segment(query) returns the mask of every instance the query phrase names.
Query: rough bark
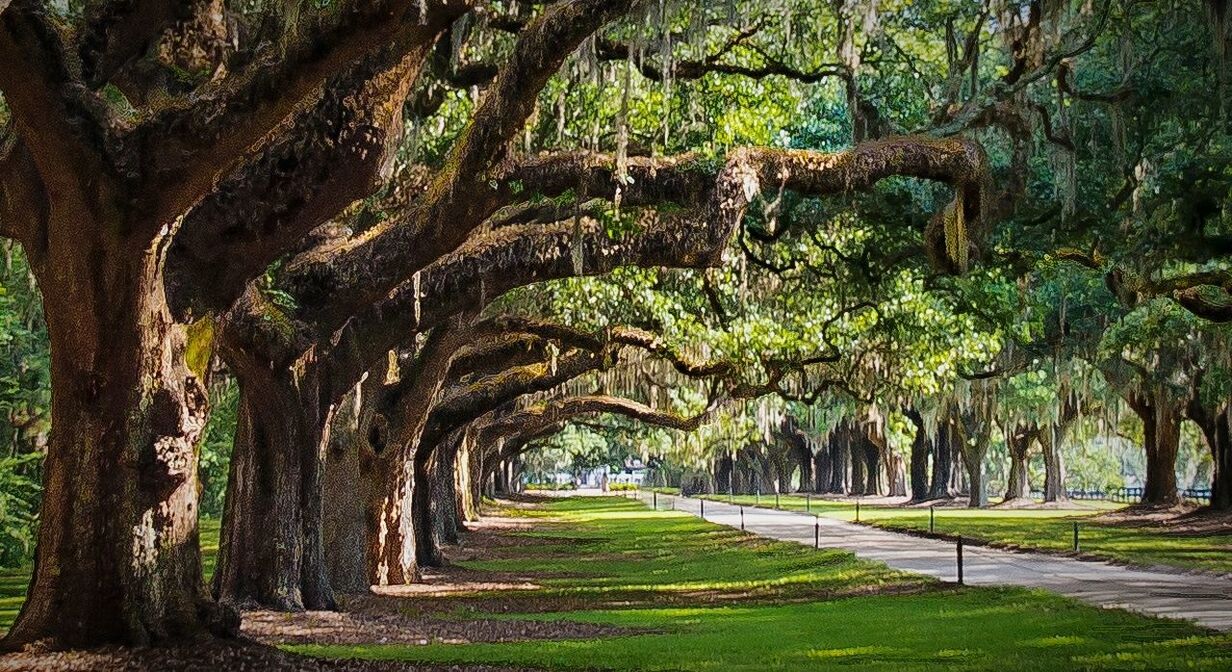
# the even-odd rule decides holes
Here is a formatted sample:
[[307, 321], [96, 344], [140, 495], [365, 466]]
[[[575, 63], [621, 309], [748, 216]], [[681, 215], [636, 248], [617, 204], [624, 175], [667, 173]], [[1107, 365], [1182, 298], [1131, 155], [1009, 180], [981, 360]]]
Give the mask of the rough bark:
[[361, 419], [364, 414], [363, 406], [370, 396], [362, 383], [344, 398], [335, 417], [330, 434], [323, 475], [323, 536], [326, 566], [332, 589], [337, 593], [357, 593], [366, 591], [373, 583], [370, 576], [367, 537], [371, 515], [366, 505], [372, 498], [372, 463], [369, 438], [364, 435]]
[[[48, 247], [28, 249], [44, 298], [44, 310], [51, 342], [52, 432], [46, 458], [36, 561], [27, 599], [5, 641], [7, 647], [34, 643], [51, 648], [82, 647], [104, 643], [139, 644], [198, 635], [208, 631], [233, 632], [239, 623], [233, 612], [219, 610], [208, 601], [202, 578], [198, 536], [196, 445], [209, 412], [203, 367], [191, 370], [186, 355], [192, 333], [208, 341], [208, 328], [196, 332], [172, 320], [162, 290], [161, 268], [157, 251], [138, 252], [109, 236], [102, 235], [82, 248], [60, 235], [46, 242]], [[82, 226], [91, 220], [82, 209], [71, 224]], [[61, 201], [57, 216], [71, 216]]]
[[954, 454], [957, 450], [956, 441], [956, 434], [953, 421], [947, 418], [938, 426], [938, 434], [935, 440], [928, 499], [948, 499], [956, 496], [956, 491], [952, 486], [951, 479], [954, 466]]
[[246, 606], [255, 605], [281, 610], [333, 609], [335, 602], [325, 566], [321, 527], [322, 505], [321, 477], [332, 407], [322, 403], [321, 373], [311, 361], [298, 368], [270, 367], [264, 359], [249, 357], [241, 347], [235, 347], [224, 330], [223, 355], [240, 385], [240, 404], [214, 584], [215, 597], [221, 602]]
[[1179, 404], [1168, 400], [1161, 391], [1148, 398], [1137, 394], [1130, 404], [1143, 423], [1146, 458], [1146, 476], [1141, 504], [1153, 506], [1174, 506], [1180, 502], [1175, 471], [1177, 455], [1179, 451], [1181, 412]]
[[1041, 432], [1039, 439], [1045, 466], [1044, 502], [1064, 502], [1068, 500], [1068, 495], [1066, 487], [1066, 471], [1063, 455], [1060, 448], [1061, 437], [1058, 430], [1054, 428]]
[[1232, 509], [1232, 425], [1230, 425], [1230, 404], [1226, 402], [1216, 405], [1204, 404], [1200, 394], [1195, 394], [1187, 409], [1187, 416], [1198, 425], [1211, 452], [1213, 465], [1210, 508], [1221, 511]]
[[826, 492], [829, 484], [830, 472], [830, 454], [827, 446], [822, 445], [813, 456], [814, 467], [813, 492], [820, 493]]
[[831, 448], [830, 478], [827, 492], [833, 494], [849, 494], [850, 451], [846, 444], [846, 440], [839, 435], [831, 436], [829, 443]]
[[968, 507], [973, 508], [983, 508], [988, 506], [987, 484], [984, 465], [989, 443], [987, 436], [972, 437], [971, 444], [966, 449], [962, 451], [964, 464], [969, 480], [969, 494]]
[[904, 412], [916, 429], [913, 440], [910, 456], [910, 478], [911, 502], [919, 502], [927, 500], [929, 496], [928, 459], [933, 452], [933, 442], [929, 440], [922, 416], [914, 409], [908, 408]]
[[1010, 464], [1007, 481], [1007, 488], [1004, 498], [1006, 502], [1018, 499], [1029, 499], [1031, 495], [1028, 471], [1028, 461], [1030, 446], [1035, 441], [1038, 431], [1035, 427], [1018, 426], [1007, 438], [1007, 449], [1010, 459]]
[[867, 489], [868, 473], [868, 450], [863, 435], [851, 428], [847, 428], [845, 432], [850, 468], [850, 488], [849, 493], [855, 495], [868, 495]]
[[411, 494], [411, 513], [410, 518], [414, 544], [415, 557], [419, 567], [441, 567], [444, 561], [434, 531], [433, 512], [433, 491], [432, 484], [434, 473], [433, 457], [435, 452], [421, 444], [412, 461], [414, 482]]

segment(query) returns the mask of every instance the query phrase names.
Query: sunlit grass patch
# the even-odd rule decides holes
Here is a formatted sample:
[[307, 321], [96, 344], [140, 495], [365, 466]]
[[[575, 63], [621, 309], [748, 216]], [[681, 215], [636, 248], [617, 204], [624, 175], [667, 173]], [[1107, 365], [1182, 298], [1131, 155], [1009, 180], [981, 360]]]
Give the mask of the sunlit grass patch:
[[1039, 592], [1013, 589], [968, 589], [910, 595], [861, 597], [800, 604], [678, 609], [631, 609], [544, 615], [535, 618], [578, 620], [616, 626], [655, 629], [654, 634], [579, 641], [525, 642], [499, 644], [403, 646], [298, 646], [294, 650], [315, 655], [449, 664], [468, 663], [523, 666], [554, 670], [814, 670], [847, 663], [871, 670], [953, 669], [958, 670], [1116, 670], [1150, 663], [1152, 669], [1223, 670], [1232, 662], [1228, 636], [1203, 634], [1186, 624], [1142, 618], [1122, 612], [1099, 610]]
[[[1085, 554], [1131, 564], [1169, 566], [1218, 572], [1232, 572], [1232, 534], [1189, 535], [1171, 533], [1161, 528], [1105, 524], [1097, 518], [1100, 514], [1122, 508], [1123, 504], [1098, 501], [1080, 501], [1065, 509], [998, 509], [935, 508], [934, 533], [944, 535], [961, 535], [968, 540], [1056, 552], [1072, 552], [1074, 523], [1079, 525], [1080, 550]], [[860, 522], [889, 529], [928, 532], [931, 512], [927, 507], [890, 507], [863, 503], [860, 509]], [[806, 511], [840, 520], [855, 521], [855, 502], [818, 499], [793, 494], [779, 496], [779, 507], [785, 510]], [[751, 495], [712, 495], [707, 498], [724, 502], [732, 498], [737, 505], [754, 506], [759, 498]], [[761, 507], [774, 507], [775, 497], [760, 496]]]

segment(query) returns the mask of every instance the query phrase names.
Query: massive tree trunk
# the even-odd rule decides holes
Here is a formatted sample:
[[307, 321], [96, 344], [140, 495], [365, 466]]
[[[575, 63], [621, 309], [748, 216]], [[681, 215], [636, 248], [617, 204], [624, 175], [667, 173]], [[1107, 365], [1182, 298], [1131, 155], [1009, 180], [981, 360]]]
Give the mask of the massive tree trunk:
[[1041, 432], [1039, 437], [1045, 468], [1044, 502], [1064, 502], [1068, 500], [1066, 485], [1066, 470], [1060, 446], [1062, 438], [1061, 429], [1055, 426]]
[[870, 439], [864, 441], [865, 448], [866, 470], [866, 478], [864, 494], [870, 496], [880, 496], [884, 489], [885, 480], [884, 471], [886, 466], [883, 462], [883, 454], [882, 447]]
[[798, 450], [796, 454], [799, 461], [800, 476], [797, 491], [808, 491], [812, 488], [814, 480], [813, 471], [813, 456], [806, 448], [802, 451]]
[[954, 454], [956, 450], [956, 439], [952, 419], [946, 418], [938, 427], [938, 434], [934, 444], [934, 448], [931, 475], [931, 482], [927, 499], [953, 498], [957, 491], [951, 487], [952, 472], [954, 468]]
[[336, 607], [324, 560], [322, 533], [322, 460], [332, 408], [322, 408], [319, 374], [312, 363], [299, 368], [267, 368], [262, 360], [250, 360], [239, 350], [225, 345], [227, 361], [240, 384], [240, 402], [214, 587], [215, 596], [222, 602], [265, 607], [280, 610], [329, 609]]
[[817, 451], [813, 456], [813, 461], [814, 465], [813, 472], [813, 491], [817, 493], [823, 493], [827, 491], [830, 477], [830, 464], [831, 458], [829, 444], [827, 443], [818, 447]]
[[479, 521], [481, 501], [479, 489], [481, 465], [481, 459], [475, 444], [474, 437], [468, 434], [462, 444], [457, 459], [457, 470], [459, 501], [459, 517], [463, 523]]
[[714, 460], [714, 480], [718, 489], [722, 492], [735, 493], [735, 486], [734, 477], [735, 467], [733, 457], [729, 454], [724, 454]]
[[845, 494], [849, 493], [848, 478], [850, 466], [850, 451], [846, 444], [841, 432], [836, 432], [828, 441], [830, 449], [830, 477], [827, 492], [833, 494]]
[[1019, 426], [1007, 438], [1007, 449], [1010, 459], [1007, 488], [1004, 498], [1006, 502], [1018, 499], [1030, 499], [1030, 488], [1028, 470], [1028, 463], [1029, 449], [1037, 434], [1036, 428]]
[[868, 451], [866, 443], [861, 433], [853, 428], [849, 428], [845, 431], [847, 451], [849, 457], [851, 478], [850, 493], [857, 496], [867, 494], [868, 476], [867, 472], [868, 464]]
[[459, 429], [450, 434], [436, 449], [432, 462], [431, 502], [430, 506], [433, 523], [434, 544], [438, 546], [457, 543], [461, 523], [459, 517], [458, 495], [456, 475], [457, 459], [464, 437], [465, 429]]
[[929, 483], [929, 466], [928, 461], [929, 455], [934, 453], [934, 443], [928, 439], [925, 424], [921, 415], [913, 409], [907, 409], [905, 413], [916, 429], [911, 449], [910, 460], [911, 502], [919, 502], [927, 500], [930, 494]]
[[1162, 394], [1157, 394], [1153, 400], [1133, 405], [1143, 423], [1147, 464], [1142, 504], [1156, 506], [1172, 506], [1179, 503], [1175, 470], [1177, 456], [1179, 449], [1181, 415], [1179, 406], [1164, 399]]
[[965, 446], [962, 452], [963, 459], [969, 479], [969, 496], [968, 507], [973, 508], [982, 508], [988, 505], [987, 483], [985, 477], [984, 462], [988, 450], [989, 442], [986, 436], [972, 437], [971, 445]]
[[986, 403], [980, 403], [958, 415], [959, 429], [957, 436], [958, 449], [963, 463], [968, 489], [968, 507], [973, 508], [982, 508], [988, 505], [987, 483], [985, 472], [985, 462], [991, 439], [991, 410]]
[[[191, 371], [186, 360], [190, 332], [202, 339], [192, 347], [208, 354], [210, 328], [190, 329], [174, 322], [167, 309], [157, 251], [126, 250], [100, 242], [97, 249], [53, 250], [55, 263], [37, 249], [31, 255], [42, 293], [51, 348], [52, 432], [46, 458], [36, 560], [27, 598], [4, 644], [9, 647], [34, 643], [51, 648], [84, 647], [105, 643], [141, 645], [160, 640], [189, 637], [208, 631], [233, 632], [239, 623], [233, 612], [217, 610], [205, 594], [198, 541], [198, 491], [196, 445], [206, 421], [209, 400], [202, 379], [205, 363]], [[53, 247], [67, 244], [62, 237], [48, 242]]]
[[[434, 534], [433, 507], [433, 495], [434, 459], [432, 447], [421, 445], [417, 449], [412, 461], [413, 467], [414, 484], [411, 495], [411, 522], [416, 560], [421, 567], [440, 567], [444, 562]], [[508, 461], [504, 467], [508, 469]]]
[[1187, 415], [1198, 425], [1211, 452], [1213, 465], [1210, 508], [1224, 511], [1232, 509], [1232, 425], [1230, 425], [1230, 404], [1226, 402], [1214, 407], [1203, 404], [1199, 394], [1195, 394], [1189, 405]]

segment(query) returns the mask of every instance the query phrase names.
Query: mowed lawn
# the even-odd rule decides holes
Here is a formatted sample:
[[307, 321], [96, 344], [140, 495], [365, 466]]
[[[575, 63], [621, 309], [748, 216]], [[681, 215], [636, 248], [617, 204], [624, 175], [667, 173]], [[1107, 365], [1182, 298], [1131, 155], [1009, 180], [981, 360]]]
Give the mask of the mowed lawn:
[[[1232, 533], [1199, 535], [1169, 531], [1165, 528], [1106, 524], [1097, 519], [1098, 515], [1121, 507], [1109, 502], [1075, 502], [1073, 509], [972, 509], [944, 507], [935, 509], [934, 533], [948, 536], [962, 535], [966, 539], [1014, 547], [1066, 552], [1073, 551], [1073, 524], [1078, 522], [1080, 551], [1089, 555], [1137, 565], [1159, 565], [1232, 574]], [[929, 531], [929, 509], [916, 507], [888, 507], [863, 504], [860, 508], [860, 522], [886, 528], [922, 532]], [[810, 511], [816, 514], [848, 521], [855, 521], [855, 504], [848, 501], [819, 500], [798, 495], [780, 495], [778, 503], [783, 510]], [[749, 506], [775, 507], [775, 496], [740, 495], [733, 497], [715, 495], [707, 498]], [[668, 495], [661, 495], [660, 507], [668, 506]]]
[[[960, 588], [899, 573], [839, 552], [755, 539], [678, 512], [648, 510], [637, 502], [616, 498], [575, 498], [548, 502], [539, 509], [521, 513], [539, 519], [534, 530], [520, 533], [528, 542], [504, 547], [499, 558], [464, 564], [471, 569], [519, 573], [543, 587], [530, 593], [548, 604], [581, 604], [580, 610], [530, 614], [462, 611], [448, 617], [573, 620], [639, 629], [635, 633], [587, 640], [471, 644], [298, 646], [288, 648], [313, 655], [442, 663], [485, 663], [559, 670], [813, 670], [849, 666], [873, 670], [1109, 670], [1232, 669], [1232, 636], [1212, 633], [1190, 625], [1090, 607], [1042, 591]], [[517, 602], [526, 605], [525, 590]]]

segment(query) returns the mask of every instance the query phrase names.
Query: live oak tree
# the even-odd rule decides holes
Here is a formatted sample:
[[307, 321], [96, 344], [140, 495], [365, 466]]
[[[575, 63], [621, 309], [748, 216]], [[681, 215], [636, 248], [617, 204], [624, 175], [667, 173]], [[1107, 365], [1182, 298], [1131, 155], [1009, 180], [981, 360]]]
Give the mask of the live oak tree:
[[[252, 408], [255, 388], [274, 389], [289, 374], [298, 393], [284, 410], [303, 418], [310, 434], [321, 432], [340, 393], [323, 387], [317, 374], [295, 381], [296, 364], [331, 358], [316, 351], [323, 338], [346, 342], [349, 329], [406, 289], [417, 273], [451, 252], [526, 186], [548, 195], [583, 181], [625, 174], [623, 151], [599, 167], [573, 153], [520, 163], [508, 147], [533, 114], [539, 93], [575, 46], [637, 3], [572, 1], [547, 8], [537, 18], [519, 17], [508, 57], [487, 83], [458, 140], [395, 218], [316, 245], [306, 235], [372, 190], [387, 174], [401, 134], [404, 104], [445, 32], [466, 14], [488, 9], [463, 1], [366, 3], [284, 18], [284, 31], [248, 26], [232, 36], [222, 3], [99, 3], [78, 19], [72, 32], [39, 1], [17, 0], [2, 9], [0, 88], [13, 118], [3, 148], [3, 234], [21, 241], [44, 291], [52, 349], [54, 427], [48, 458], [38, 561], [28, 600], [7, 642], [73, 646], [105, 641], [139, 642], [234, 628], [234, 619], [204, 597], [196, 539], [196, 466], [193, 451], [208, 411], [203, 379], [216, 332], [233, 367], [242, 369], [246, 359], [277, 364], [264, 379], [236, 371], [246, 391], [239, 436], [255, 444], [285, 440], [291, 447], [268, 453], [285, 467], [272, 475], [293, 484], [270, 496], [275, 510], [307, 512], [300, 542], [282, 551], [281, 577], [249, 587], [230, 564], [246, 542], [229, 532], [218, 591], [286, 606], [330, 604], [330, 591], [318, 571], [319, 546], [312, 529], [317, 468], [303, 449], [315, 439], [269, 432], [269, 415]], [[953, 211], [979, 221], [982, 154], [968, 142], [903, 139], [832, 157], [774, 150], [736, 151], [698, 192], [696, 171], [681, 171], [685, 185], [646, 182], [648, 204], [661, 202], [656, 186], [699, 204], [714, 241], [723, 241], [762, 184], [820, 195], [847, 192], [898, 172], [942, 180], [959, 188]], [[279, 282], [292, 306], [276, 311], [253, 285], [271, 264], [289, 255]], [[687, 264], [717, 258], [719, 242], [680, 260]], [[226, 336], [238, 331], [266, 335], [255, 358], [251, 341]], [[239, 485], [233, 494], [237, 510], [260, 501]], [[620, 194], [636, 205], [638, 188]], [[69, 499], [90, 492], [87, 506]], [[237, 326], [256, 318], [264, 328]]]

